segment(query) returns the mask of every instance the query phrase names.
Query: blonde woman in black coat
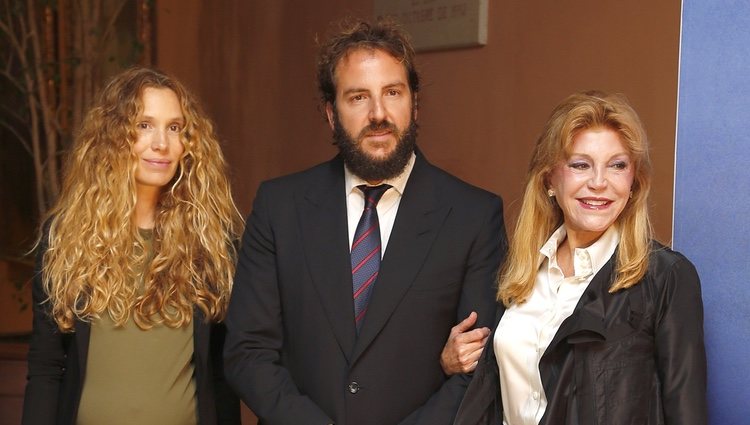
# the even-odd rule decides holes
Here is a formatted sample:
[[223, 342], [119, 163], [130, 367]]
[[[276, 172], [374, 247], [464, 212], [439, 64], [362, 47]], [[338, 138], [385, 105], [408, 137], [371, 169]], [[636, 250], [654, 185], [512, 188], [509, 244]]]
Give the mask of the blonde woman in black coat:
[[647, 203], [651, 180], [646, 134], [636, 113], [623, 97], [594, 92], [573, 94], [555, 109], [538, 141], [530, 165], [521, 212], [506, 264], [500, 274], [497, 298], [500, 304], [498, 322], [488, 341], [454, 424], [531, 425], [571, 424], [592, 425], [701, 425], [706, 423], [706, 365], [700, 283], [695, 268], [684, 256], [653, 241]]

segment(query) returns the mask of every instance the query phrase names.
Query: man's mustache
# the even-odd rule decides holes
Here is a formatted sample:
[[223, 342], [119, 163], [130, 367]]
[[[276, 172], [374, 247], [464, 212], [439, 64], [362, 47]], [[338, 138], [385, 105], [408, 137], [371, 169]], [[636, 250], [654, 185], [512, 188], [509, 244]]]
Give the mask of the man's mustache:
[[361, 130], [359, 134], [357, 139], [360, 140], [366, 136], [370, 133], [383, 131], [384, 130], [388, 130], [398, 137], [399, 133], [398, 128], [392, 123], [386, 120], [378, 122], [372, 122]]

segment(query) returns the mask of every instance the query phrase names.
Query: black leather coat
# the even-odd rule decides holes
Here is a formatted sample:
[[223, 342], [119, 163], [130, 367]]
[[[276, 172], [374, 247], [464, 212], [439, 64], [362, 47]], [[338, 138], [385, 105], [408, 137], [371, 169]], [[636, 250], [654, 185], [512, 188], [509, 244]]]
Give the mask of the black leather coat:
[[[540, 425], [703, 425], [707, 423], [706, 392], [706, 361], [703, 337], [703, 314], [699, 279], [694, 267], [683, 255], [656, 244], [650, 259], [649, 272], [638, 285], [612, 294], [607, 291], [613, 277], [614, 256], [596, 275], [580, 299], [572, 315], [564, 321], [540, 361], [539, 368], [548, 404]], [[502, 425], [502, 405], [497, 364], [493, 348], [494, 329], [455, 420], [454, 425]], [[501, 305], [498, 315], [498, 322], [504, 310]]]

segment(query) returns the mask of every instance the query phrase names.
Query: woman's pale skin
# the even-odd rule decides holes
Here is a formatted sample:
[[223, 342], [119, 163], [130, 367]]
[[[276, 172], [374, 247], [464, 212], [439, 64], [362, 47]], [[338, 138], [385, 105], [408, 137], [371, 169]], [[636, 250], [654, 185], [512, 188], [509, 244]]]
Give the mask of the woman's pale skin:
[[558, 247], [557, 260], [565, 276], [571, 276], [573, 272], [573, 254], [575, 249], [589, 247], [617, 220], [630, 198], [634, 177], [634, 172], [631, 157], [616, 132], [606, 128], [595, 128], [581, 131], [573, 139], [571, 154], [554, 168], [549, 177], [549, 187], [562, 211], [567, 234], [566, 239]]
[[136, 120], [137, 139], [133, 146], [133, 151], [138, 159], [135, 175], [136, 185], [136, 199], [135, 216], [136, 224], [139, 228], [150, 229], [154, 227], [156, 206], [160, 195], [175, 174], [184, 150], [181, 134], [185, 121], [179, 101], [175, 93], [169, 88], [153, 88], [149, 87], [144, 89], [141, 98], [143, 105], [143, 110]]

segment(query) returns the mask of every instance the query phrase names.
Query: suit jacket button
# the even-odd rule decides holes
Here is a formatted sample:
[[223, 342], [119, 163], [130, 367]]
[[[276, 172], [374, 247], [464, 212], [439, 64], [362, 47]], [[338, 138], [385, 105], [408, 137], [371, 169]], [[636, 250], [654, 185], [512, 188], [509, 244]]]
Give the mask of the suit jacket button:
[[348, 386], [348, 391], [352, 394], [356, 394], [359, 390], [360, 388], [358, 383], [353, 381]]

